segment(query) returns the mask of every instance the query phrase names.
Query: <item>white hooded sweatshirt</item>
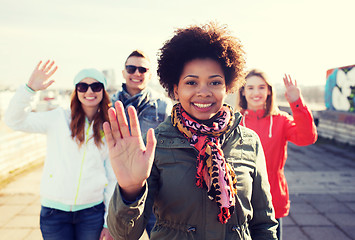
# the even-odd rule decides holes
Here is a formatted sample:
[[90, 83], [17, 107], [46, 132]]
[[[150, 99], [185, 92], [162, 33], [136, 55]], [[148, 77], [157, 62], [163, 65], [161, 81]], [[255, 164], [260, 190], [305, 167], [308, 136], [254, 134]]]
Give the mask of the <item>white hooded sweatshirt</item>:
[[81, 147], [72, 139], [70, 127], [71, 111], [60, 108], [45, 112], [31, 112], [30, 103], [35, 93], [30, 91], [27, 86], [21, 86], [14, 95], [5, 114], [5, 123], [10, 127], [15, 130], [33, 133], [42, 133], [47, 135], [47, 152], [42, 175], [40, 195], [41, 195], [41, 202], [43, 206], [59, 209], [65, 211], [78, 211], [95, 205], [104, 202], [106, 211], [105, 214], [105, 226], [109, 201], [112, 195], [116, 181], [109, 159], [108, 150], [104, 135], [102, 134], [104, 143], [99, 149], [95, 144], [93, 136], [93, 125], [86, 121], [85, 126], [85, 142]]

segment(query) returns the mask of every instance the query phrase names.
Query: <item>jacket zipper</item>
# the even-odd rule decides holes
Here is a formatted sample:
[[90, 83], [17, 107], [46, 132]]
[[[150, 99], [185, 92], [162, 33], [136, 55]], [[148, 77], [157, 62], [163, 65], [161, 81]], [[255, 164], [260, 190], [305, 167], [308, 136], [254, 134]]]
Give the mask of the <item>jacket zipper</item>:
[[80, 171], [79, 175], [79, 179], [77, 187], [76, 196], [75, 195], [74, 205], [76, 205], [77, 199], [79, 194], [79, 190], [81, 182], [83, 168], [85, 160], [86, 155], [87, 145], [89, 138], [88, 139], [89, 131], [91, 126], [91, 122], [88, 126], [87, 131], [86, 129], [85, 140], [86, 138], [85, 142], [84, 151], [81, 163]]

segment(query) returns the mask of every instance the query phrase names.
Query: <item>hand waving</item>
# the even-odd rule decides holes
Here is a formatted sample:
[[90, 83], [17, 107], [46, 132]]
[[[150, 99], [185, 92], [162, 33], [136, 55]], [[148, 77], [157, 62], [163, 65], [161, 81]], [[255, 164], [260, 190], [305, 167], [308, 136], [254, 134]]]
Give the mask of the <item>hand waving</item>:
[[296, 80], [292, 80], [290, 75], [286, 75], [286, 73], [283, 79], [286, 89], [285, 96], [288, 102], [290, 103], [294, 102], [298, 100], [301, 94], [300, 90], [297, 86], [297, 84]]
[[142, 137], [136, 111], [133, 106], [128, 108], [128, 112], [130, 120], [130, 132], [124, 110], [123, 104], [118, 100], [115, 104], [116, 111], [111, 107], [108, 112], [110, 122], [105, 122], [103, 127], [108, 145], [111, 164], [115, 173], [117, 181], [123, 192], [124, 196], [127, 200], [134, 200], [138, 195], [145, 183], [147, 178], [149, 177], [154, 158], [156, 142], [153, 129], [149, 129], [147, 136], [147, 144], [145, 147]]
[[47, 61], [41, 68], [42, 61], [39, 62], [33, 72], [28, 82], [27, 86], [34, 90], [34, 91], [43, 90], [49, 87], [54, 81], [55, 80], [48, 80], [55, 72], [57, 70], [57, 66], [54, 67], [54, 61], [47, 60]]

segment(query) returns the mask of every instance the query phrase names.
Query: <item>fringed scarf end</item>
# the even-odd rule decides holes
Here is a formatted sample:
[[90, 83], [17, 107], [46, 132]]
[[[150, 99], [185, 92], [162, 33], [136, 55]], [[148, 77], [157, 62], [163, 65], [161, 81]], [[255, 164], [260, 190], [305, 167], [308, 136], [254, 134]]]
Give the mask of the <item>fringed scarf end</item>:
[[223, 207], [222, 206], [221, 211], [218, 215], [218, 221], [222, 223], [222, 224], [226, 224], [231, 216], [231, 212], [230, 212], [229, 208], [225, 207]]

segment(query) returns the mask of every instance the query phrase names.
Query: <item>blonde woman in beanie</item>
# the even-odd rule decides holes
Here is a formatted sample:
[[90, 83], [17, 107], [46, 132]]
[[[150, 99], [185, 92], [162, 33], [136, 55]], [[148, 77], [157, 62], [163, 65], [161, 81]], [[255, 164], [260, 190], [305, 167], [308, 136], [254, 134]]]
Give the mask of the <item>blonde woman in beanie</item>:
[[43, 64], [41, 60], [34, 70], [28, 82], [18, 89], [11, 101], [5, 115], [5, 121], [7, 125], [15, 130], [27, 132], [47, 134], [47, 152], [43, 172], [40, 191], [41, 199], [40, 228], [44, 239], [81, 239], [85, 240], [112, 239], [106, 227], [106, 220], [107, 207], [116, 182], [109, 160], [107, 146], [102, 129], [102, 123], [108, 120], [107, 112], [111, 101], [105, 89], [107, 83], [104, 75], [96, 69], [83, 69], [75, 76], [74, 81], [75, 88], [71, 96], [70, 109], [57, 108], [53, 110], [44, 112], [31, 112], [30, 103], [36, 92], [47, 89], [54, 81], [50, 79], [57, 69], [54, 62], [49, 60]]

